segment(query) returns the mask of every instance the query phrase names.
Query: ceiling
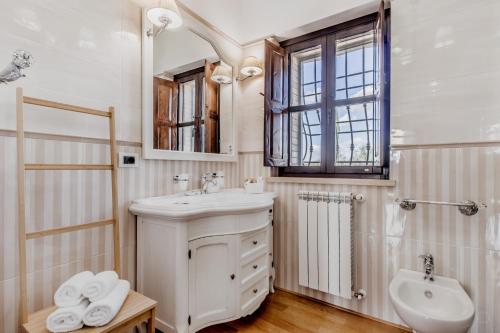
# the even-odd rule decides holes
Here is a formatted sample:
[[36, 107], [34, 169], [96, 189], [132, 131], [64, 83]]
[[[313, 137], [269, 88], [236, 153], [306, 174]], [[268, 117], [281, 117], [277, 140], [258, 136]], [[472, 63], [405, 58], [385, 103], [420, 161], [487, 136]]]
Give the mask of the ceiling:
[[[176, 0], [201, 17], [239, 43], [243, 45], [271, 36], [276, 36], [283, 39], [293, 37], [316, 30], [375, 11], [380, 0], [310, 0], [304, 1], [292, 0]], [[141, 0], [133, 0], [143, 6], [151, 5], [155, 1]]]
[[[285, 38], [289, 38], [298, 33], [302, 29], [306, 30], [317, 21], [321, 22], [338, 15], [355, 10], [366, 10], [368, 6], [377, 9], [378, 0], [310, 0], [304, 1], [292, 0], [180, 0], [183, 4], [241, 44], [245, 44], [273, 35]], [[336, 20], [320, 24], [324, 27], [337, 23]]]

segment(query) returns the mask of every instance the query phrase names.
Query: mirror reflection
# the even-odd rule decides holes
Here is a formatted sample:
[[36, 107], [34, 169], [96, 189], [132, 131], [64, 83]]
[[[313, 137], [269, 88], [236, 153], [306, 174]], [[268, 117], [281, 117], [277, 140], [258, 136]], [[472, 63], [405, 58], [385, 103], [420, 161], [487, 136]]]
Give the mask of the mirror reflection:
[[164, 32], [154, 37], [153, 118], [153, 135], [154, 149], [223, 154], [231, 154], [233, 149], [232, 80], [232, 68], [221, 59], [210, 43], [187, 28], [182, 28], [177, 30]]

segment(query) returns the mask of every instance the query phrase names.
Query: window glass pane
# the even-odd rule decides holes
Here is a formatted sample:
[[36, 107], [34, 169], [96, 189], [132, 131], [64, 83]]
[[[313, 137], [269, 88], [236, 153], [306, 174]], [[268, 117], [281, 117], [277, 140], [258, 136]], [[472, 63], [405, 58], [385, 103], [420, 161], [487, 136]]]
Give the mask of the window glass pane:
[[373, 84], [374, 80], [374, 73], [373, 71], [369, 71], [367, 72], [366, 72], [364, 76], [365, 76], [365, 84], [370, 85], [368, 84]]
[[350, 114], [347, 111], [347, 107], [345, 106], [340, 106], [336, 108], [336, 121], [339, 122], [345, 122], [350, 120], [349, 118]]
[[319, 94], [321, 93], [321, 82], [317, 83], [316, 84], [316, 93]]
[[305, 84], [303, 87], [303, 90], [304, 96], [308, 96], [316, 94], [316, 85], [313, 83], [309, 84]]
[[[342, 100], [363, 97], [373, 95], [374, 69], [374, 47], [375, 39], [373, 30], [367, 32], [342, 39], [336, 41], [336, 80], [335, 95], [337, 100]], [[348, 91], [341, 91], [346, 88]]]
[[336, 76], [337, 78], [341, 77], [345, 77], [346, 73], [346, 62], [345, 64], [346, 58], [346, 54], [344, 53], [337, 53], [336, 60]]
[[196, 90], [195, 80], [191, 80], [180, 84], [179, 89], [180, 89], [179, 96], [179, 118], [178, 122], [180, 123], [193, 121], [195, 114], [195, 88]]
[[350, 48], [348, 52], [346, 52], [347, 60], [347, 74], [350, 75], [359, 73], [363, 71], [363, 51], [362, 47], [356, 47], [354, 48]]
[[290, 114], [291, 121], [290, 124], [290, 150], [291, 154], [290, 159], [290, 164], [293, 166], [319, 166], [321, 158], [321, 114], [320, 109], [298, 112], [294, 112]]
[[342, 89], [345, 89], [346, 87], [346, 82], [345, 78], [339, 78], [341, 79], [336, 79], [336, 90], [338, 91]]
[[364, 56], [365, 68], [366, 71], [375, 69], [374, 68], [374, 60], [373, 45], [365, 45], [364, 52], [365, 52]]
[[372, 85], [366, 85], [365, 88], [365, 95], [374, 95], [374, 86]]
[[339, 134], [342, 133], [350, 133], [351, 130], [350, 123], [349, 121], [345, 122], [338, 122], [337, 125], [337, 131]]
[[303, 101], [305, 102], [302, 104], [313, 104], [318, 102], [317, 98], [316, 100], [316, 95], [312, 95], [314, 96], [304, 96]]
[[201, 152], [205, 152], [205, 125], [203, 122], [200, 126], [201, 144]]
[[362, 131], [366, 131], [368, 127], [368, 125], [366, 121], [362, 120], [358, 121], [353, 121], [352, 124], [352, 131], [355, 132]]
[[[349, 109], [349, 113], [351, 120], [365, 120], [367, 117], [366, 113], [368, 109], [368, 105], [372, 106], [372, 102], [368, 104], [357, 104], [349, 105], [349, 107], [345, 106], [345, 110]], [[370, 113], [370, 119], [371, 117], [371, 111]]]
[[290, 70], [290, 100], [292, 106], [304, 105], [317, 103], [321, 101], [321, 84], [322, 80], [321, 71], [321, 46], [310, 48], [292, 53], [290, 57], [291, 61]]
[[322, 73], [321, 65], [321, 61], [320, 60], [322, 59], [318, 58], [320, 59], [316, 59], [316, 67], [315, 65], [316, 71], [316, 78], [319, 78], [319, 81], [321, 81]]
[[314, 58], [307, 60], [303, 60], [301, 65], [301, 74], [303, 78], [301, 83], [303, 84], [312, 83], [316, 82], [315, 75], [316, 75]]
[[362, 74], [358, 74], [356, 75], [348, 76], [347, 79], [347, 84], [349, 88], [363, 86], [363, 76]]
[[340, 89], [342, 90], [337, 90], [335, 96], [336, 96], [336, 100], [339, 100], [346, 99], [347, 94], [346, 96], [347, 91], [344, 89]]
[[379, 150], [380, 138], [380, 119], [378, 111], [373, 109], [378, 105], [374, 101], [363, 103], [335, 107], [336, 117], [336, 136], [335, 166], [377, 166], [381, 165]]
[[[206, 84], [205, 77], [203, 77], [202, 80], [202, 95], [201, 93], [202, 99], [201, 104], [202, 108], [201, 113], [201, 119], [203, 120], [205, 119], [206, 105], [205, 101], [206, 91]], [[202, 151], [204, 151], [203, 149]]]
[[348, 89], [347, 94], [348, 98], [350, 99], [358, 97], [363, 97], [363, 87], [358, 87], [356, 88]]
[[183, 151], [192, 152], [194, 151], [194, 126], [186, 126], [184, 127], [179, 127], [178, 130], [178, 139], [179, 151]]

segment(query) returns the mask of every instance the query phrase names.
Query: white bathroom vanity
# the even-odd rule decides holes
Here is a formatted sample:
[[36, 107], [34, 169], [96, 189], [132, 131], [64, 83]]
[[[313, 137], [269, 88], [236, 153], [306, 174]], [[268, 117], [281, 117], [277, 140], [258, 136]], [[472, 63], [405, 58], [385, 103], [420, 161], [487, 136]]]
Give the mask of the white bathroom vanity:
[[183, 194], [135, 200], [130, 207], [130, 211], [137, 216], [137, 290], [159, 302], [156, 315], [158, 329], [166, 333], [176, 332], [181, 333], [194, 332], [211, 325], [234, 320], [252, 313], [259, 307], [272, 288], [274, 279], [273, 248], [273, 209], [274, 193], [250, 194], [238, 189], [233, 189], [211, 194], [188, 196]]

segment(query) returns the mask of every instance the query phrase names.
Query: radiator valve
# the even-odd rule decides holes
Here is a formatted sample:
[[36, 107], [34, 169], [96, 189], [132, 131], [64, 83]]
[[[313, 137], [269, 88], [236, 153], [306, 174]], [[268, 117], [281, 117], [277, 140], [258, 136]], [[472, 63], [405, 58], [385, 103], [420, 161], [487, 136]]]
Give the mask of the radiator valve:
[[359, 289], [353, 293], [353, 296], [359, 300], [361, 300], [365, 298], [366, 296], [366, 291], [363, 289]]

